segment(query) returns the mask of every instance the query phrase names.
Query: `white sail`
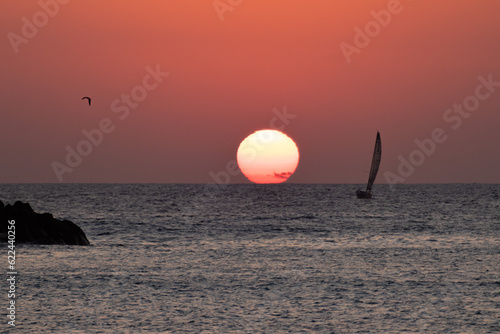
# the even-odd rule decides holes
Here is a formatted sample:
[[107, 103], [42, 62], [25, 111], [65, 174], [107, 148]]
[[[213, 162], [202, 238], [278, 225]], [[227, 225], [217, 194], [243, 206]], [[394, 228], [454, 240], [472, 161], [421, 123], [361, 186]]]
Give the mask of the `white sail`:
[[370, 193], [374, 182], [377, 175], [381, 160], [381, 155], [382, 151], [381, 144], [381, 140], [379, 132], [377, 132], [377, 135], [374, 150], [369, 178], [367, 186], [367, 192]]

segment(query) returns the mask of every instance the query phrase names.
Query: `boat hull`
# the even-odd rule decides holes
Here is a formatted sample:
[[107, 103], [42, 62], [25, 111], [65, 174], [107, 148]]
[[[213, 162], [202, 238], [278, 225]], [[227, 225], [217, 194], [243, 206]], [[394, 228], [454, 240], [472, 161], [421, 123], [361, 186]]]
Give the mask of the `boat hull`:
[[357, 199], [358, 198], [364, 198], [368, 199], [372, 198], [372, 194], [358, 189], [356, 192]]

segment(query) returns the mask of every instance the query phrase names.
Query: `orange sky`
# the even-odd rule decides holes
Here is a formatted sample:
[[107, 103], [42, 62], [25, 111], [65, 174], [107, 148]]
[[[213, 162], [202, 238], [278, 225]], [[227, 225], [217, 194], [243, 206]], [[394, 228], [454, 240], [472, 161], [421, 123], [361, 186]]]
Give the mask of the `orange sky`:
[[[42, 0], [38, 1], [9, 1], [0, 12], [1, 101], [0, 144], [2, 155], [0, 182], [105, 182], [211, 182], [210, 173], [224, 172], [234, 159], [240, 142], [255, 130], [271, 127], [272, 122], [295, 141], [300, 151], [300, 162], [295, 174], [286, 182], [315, 183], [363, 183], [367, 180], [376, 131], [381, 131], [383, 154], [377, 183], [386, 183], [389, 176], [406, 183], [461, 182], [500, 182], [500, 157], [497, 153], [500, 140], [500, 86], [482, 87], [478, 77], [500, 83], [499, 0], [432, 1], [428, 0], [350, 1], [244, 0], [228, 9], [229, 0], [180, 1], [160, 0], [146, 2]], [[93, 146], [80, 145], [80, 150], [88, 155], [72, 161], [73, 168], [66, 162], [67, 148], [77, 150], [79, 143], [86, 140], [83, 129], [95, 134]], [[346, 57], [340, 45], [355, 47], [356, 26], [363, 30], [372, 27], [367, 45], [358, 44], [357, 52]], [[433, 139], [434, 147], [427, 141], [428, 153], [419, 153], [415, 140], [429, 139], [436, 128], [442, 129], [446, 140]], [[484, 97], [472, 112], [447, 112], [454, 104], [473, 103], [477, 89]], [[231, 173], [229, 183], [248, 182], [243, 175]], [[383, 13], [390, 13], [390, 21], [383, 26], [375, 21], [374, 15], [387, 20]], [[415, 162], [414, 170], [401, 169], [402, 160]], [[80, 98], [87, 95], [92, 97], [92, 107]], [[103, 124], [102, 137], [91, 130], [98, 128]], [[127, 95], [132, 95], [128, 105], [121, 100]], [[38, 24], [35, 32], [29, 29], [34, 22]]]

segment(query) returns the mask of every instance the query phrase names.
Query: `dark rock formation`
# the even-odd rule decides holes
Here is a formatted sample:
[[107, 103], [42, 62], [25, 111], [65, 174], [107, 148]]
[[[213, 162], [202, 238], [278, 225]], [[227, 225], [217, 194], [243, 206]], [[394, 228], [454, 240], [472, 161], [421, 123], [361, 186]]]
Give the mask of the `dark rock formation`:
[[29, 204], [18, 201], [11, 205], [9, 204], [5, 205], [0, 200], [0, 241], [7, 242], [8, 220], [15, 220], [15, 243], [22, 243], [49, 244], [82, 245], [91, 245], [82, 229], [72, 222], [67, 220], [62, 221], [54, 218], [51, 213], [45, 213], [41, 214], [34, 212]]

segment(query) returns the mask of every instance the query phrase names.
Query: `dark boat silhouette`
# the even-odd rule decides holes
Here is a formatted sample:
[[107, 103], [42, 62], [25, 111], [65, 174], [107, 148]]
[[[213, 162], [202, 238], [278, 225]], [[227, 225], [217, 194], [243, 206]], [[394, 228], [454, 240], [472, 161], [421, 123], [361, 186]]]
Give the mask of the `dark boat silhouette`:
[[381, 144], [381, 140], [379, 132], [377, 130], [377, 135], [376, 139], [375, 144], [371, 167], [368, 181], [366, 191], [363, 191], [359, 189], [356, 192], [356, 196], [359, 198], [372, 198], [371, 190], [374, 182], [377, 175], [381, 160], [381, 155], [382, 151]]

